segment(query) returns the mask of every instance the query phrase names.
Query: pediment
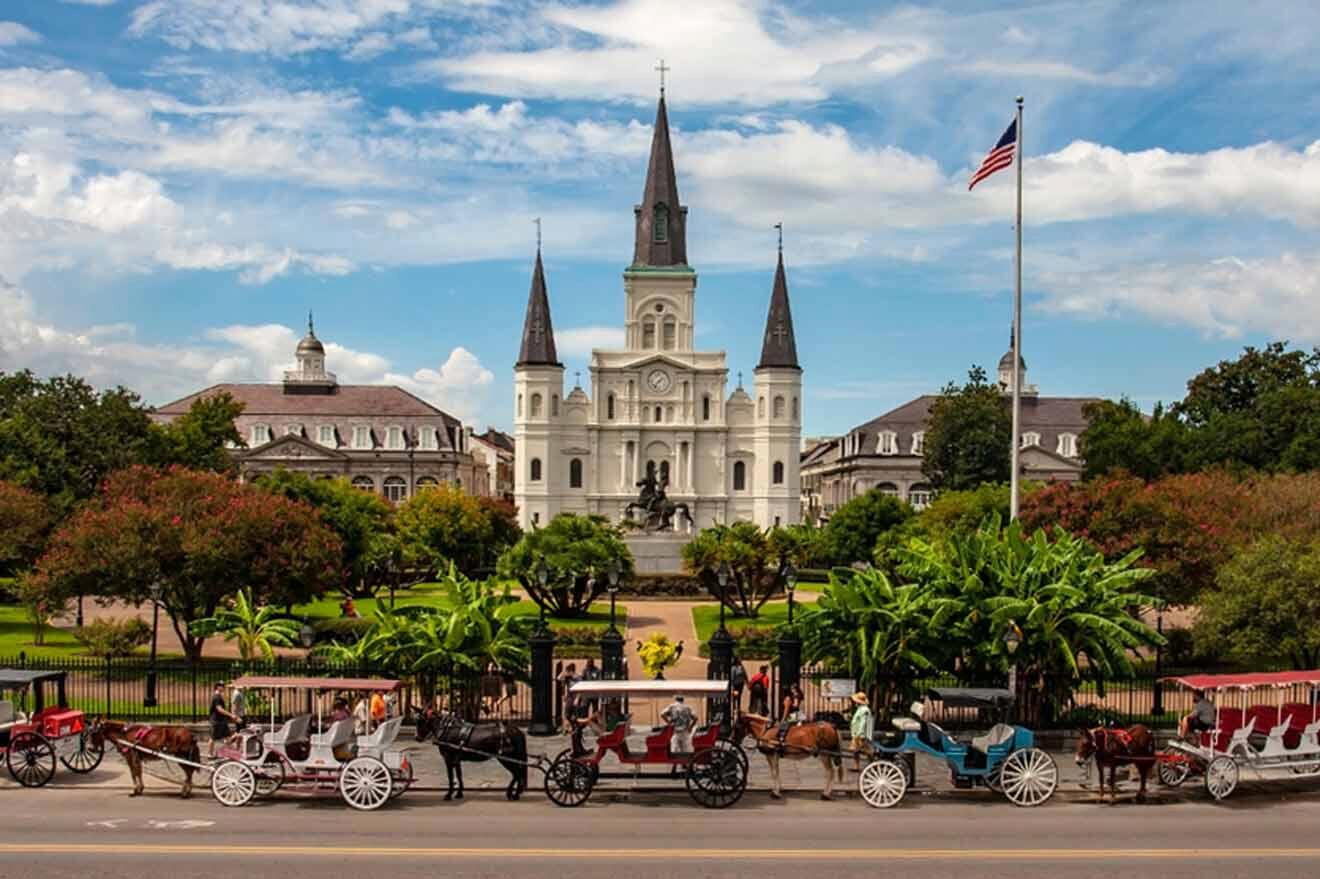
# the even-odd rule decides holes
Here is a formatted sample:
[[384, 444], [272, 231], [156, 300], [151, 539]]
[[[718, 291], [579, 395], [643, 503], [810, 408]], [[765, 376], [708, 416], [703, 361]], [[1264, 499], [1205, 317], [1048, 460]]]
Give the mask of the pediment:
[[672, 369], [685, 372], [693, 371], [692, 364], [662, 352], [646, 352], [637, 358], [624, 364], [622, 368], [633, 369], [644, 369], [649, 366], [658, 365], [664, 365]]
[[271, 460], [340, 461], [347, 460], [348, 456], [342, 452], [324, 447], [299, 436], [285, 435], [241, 454], [242, 460]]

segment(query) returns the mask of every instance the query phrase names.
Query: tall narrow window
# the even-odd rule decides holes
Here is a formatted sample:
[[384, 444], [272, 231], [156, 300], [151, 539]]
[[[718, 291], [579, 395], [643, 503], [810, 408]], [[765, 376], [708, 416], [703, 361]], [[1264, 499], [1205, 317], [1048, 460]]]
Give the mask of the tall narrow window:
[[331, 448], [337, 447], [337, 445], [334, 426], [328, 425], [323, 425], [318, 428], [318, 440], [321, 445]]
[[583, 483], [582, 468], [582, 463], [580, 459], [574, 458], [570, 460], [569, 474], [570, 488], [582, 488]]
[[400, 502], [406, 499], [407, 495], [407, 483], [402, 477], [390, 476], [385, 479], [383, 486], [384, 492], [386, 499], [392, 502]]
[[654, 210], [653, 219], [653, 241], [656, 243], [664, 243], [668, 241], [668, 231], [669, 215], [666, 206], [662, 205], [657, 205]]
[[654, 410], [654, 421], [659, 424], [662, 420], [662, 409], [660, 406], [656, 406]]
[[792, 398], [792, 417], [795, 421], [799, 419], [800, 415], [799, 399], [796, 396]]
[[517, 414], [521, 417], [523, 413], [523, 395], [519, 394], [517, 397]]
[[607, 394], [606, 405], [607, 414], [606, 412], [607, 420], [615, 420], [615, 397], [613, 393]]
[[676, 346], [676, 321], [672, 318], [667, 318], [663, 324], [662, 345], [665, 350], [673, 350]]
[[251, 429], [251, 440], [250, 445], [255, 446], [261, 445], [270, 441], [271, 436], [270, 427], [264, 424], [254, 424]]
[[403, 433], [402, 428], [395, 426], [390, 426], [387, 432], [387, 448], [393, 450], [400, 450], [404, 448]]
[[744, 461], [738, 461], [734, 463], [733, 474], [733, 491], [744, 491], [746, 486], [746, 467]]
[[784, 464], [780, 460], [773, 463], [772, 474], [772, 483], [776, 485], [782, 485], [784, 482]]
[[370, 428], [366, 426], [355, 426], [353, 430], [353, 448], [358, 449], [370, 449], [372, 446], [372, 440]]
[[785, 414], [785, 398], [782, 396], [776, 396], [773, 400], [773, 417], [776, 419], [782, 419]]
[[647, 350], [655, 348], [656, 344], [656, 323], [653, 317], [647, 316], [643, 321], [643, 327], [642, 348]]
[[530, 407], [530, 413], [531, 417], [540, 417], [542, 413], [543, 403], [542, 397], [539, 393], [535, 393], [531, 396]]
[[659, 474], [658, 478], [661, 483], [667, 483], [669, 480], [670, 470], [668, 461], [664, 461], [660, 463], [659, 470]]
[[533, 458], [530, 462], [530, 481], [535, 482], [541, 481], [542, 477], [542, 466], [540, 458]]
[[551, 415], [557, 417], [559, 414], [559, 398], [558, 394], [553, 394], [551, 400]]
[[702, 421], [709, 421], [711, 417], [711, 400], [709, 395], [704, 395], [702, 402]]
[[760, 397], [758, 400], [758, 417], [764, 418], [766, 413], [766, 402], [764, 397]]

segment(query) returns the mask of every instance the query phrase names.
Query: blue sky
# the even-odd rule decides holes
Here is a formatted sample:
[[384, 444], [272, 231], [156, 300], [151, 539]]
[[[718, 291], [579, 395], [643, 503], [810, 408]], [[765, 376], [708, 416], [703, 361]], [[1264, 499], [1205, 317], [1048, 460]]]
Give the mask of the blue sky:
[[623, 286], [654, 111], [658, 58], [666, 59], [680, 192], [689, 209], [688, 255], [699, 273], [698, 346], [728, 350], [731, 373], [754, 367], [774, 268], [774, 223], [781, 221], [806, 392], [805, 432], [838, 433], [963, 374], [972, 363], [992, 367], [1008, 343], [1012, 276], [1012, 175], [1004, 171], [967, 193], [966, 178], [1012, 117], [1014, 94], [1026, 95], [1025, 355], [1042, 393], [1130, 396], [1145, 406], [1178, 397], [1191, 374], [1247, 345], [1283, 338], [1308, 347], [1320, 341], [1315, 233], [1320, 217], [1320, 10], [1314, 3], [1092, 2], [875, 3], [642, 0], [552, 4], [474, 0], [8, 0], [0, 6], [0, 368], [79, 372], [101, 385], [125, 383], [157, 403], [219, 381], [269, 380], [286, 366], [309, 307], [341, 380], [399, 383], [476, 424], [510, 425], [510, 383], [540, 215], [553, 316], [570, 383], [595, 346], [621, 340]]

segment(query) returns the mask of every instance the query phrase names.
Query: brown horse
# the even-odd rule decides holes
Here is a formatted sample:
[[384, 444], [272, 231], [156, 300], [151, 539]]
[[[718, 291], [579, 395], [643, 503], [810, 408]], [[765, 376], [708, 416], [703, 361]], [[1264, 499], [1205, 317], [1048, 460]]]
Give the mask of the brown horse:
[[838, 731], [830, 724], [825, 722], [800, 723], [789, 727], [781, 742], [777, 727], [767, 716], [745, 713], [739, 716], [734, 728], [733, 741], [740, 744], [749, 733], [755, 740], [757, 748], [766, 758], [771, 771], [772, 781], [771, 798], [781, 799], [780, 758], [797, 760], [818, 757], [825, 772], [825, 785], [820, 799], [831, 800], [835, 771], [841, 784], [844, 778]]
[[[108, 740], [127, 762], [135, 787], [130, 796], [140, 796], [144, 790], [143, 763], [163, 759], [137, 749], [141, 748], [197, 764], [201, 761], [200, 748], [191, 731], [185, 726], [154, 726], [98, 719], [91, 728], [91, 740], [94, 747], [101, 748]], [[191, 796], [195, 766], [179, 762], [185, 778], [180, 796], [187, 798]]]
[[1116, 772], [1119, 765], [1133, 765], [1137, 767], [1140, 778], [1140, 788], [1136, 798], [1138, 803], [1145, 803], [1148, 778], [1150, 771], [1156, 760], [1156, 738], [1146, 726], [1138, 724], [1126, 729], [1111, 729], [1100, 727], [1083, 731], [1076, 750], [1075, 759], [1078, 766], [1084, 766], [1089, 759], [1094, 758], [1098, 769], [1099, 783], [1099, 798], [1103, 803], [1105, 790], [1105, 770], [1109, 769], [1109, 783], [1111, 803], [1116, 802]]

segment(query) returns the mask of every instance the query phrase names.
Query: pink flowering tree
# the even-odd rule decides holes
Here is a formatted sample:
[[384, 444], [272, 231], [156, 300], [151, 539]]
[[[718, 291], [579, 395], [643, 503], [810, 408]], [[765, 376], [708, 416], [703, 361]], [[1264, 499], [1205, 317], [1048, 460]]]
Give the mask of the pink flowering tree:
[[120, 600], [137, 606], [151, 600], [152, 584], [161, 584], [160, 602], [189, 658], [199, 659], [206, 639], [189, 628], [194, 621], [211, 617], [237, 590], [249, 590], [257, 604], [292, 605], [339, 586], [344, 575], [340, 542], [312, 508], [215, 474], [176, 468], [161, 470], [135, 466], [112, 474], [96, 495], [56, 531], [30, 580], [29, 588], [43, 591], [54, 600], [72, 594], [96, 595], [101, 602]]

